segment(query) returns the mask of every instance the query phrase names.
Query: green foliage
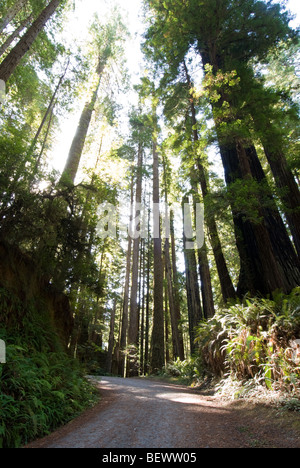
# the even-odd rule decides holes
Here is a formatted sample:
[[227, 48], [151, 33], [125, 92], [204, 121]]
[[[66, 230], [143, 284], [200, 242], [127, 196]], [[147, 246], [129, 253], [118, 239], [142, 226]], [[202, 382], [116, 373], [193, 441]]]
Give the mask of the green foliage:
[[183, 383], [190, 385], [200, 381], [203, 374], [203, 371], [201, 359], [198, 357], [192, 357], [181, 362], [179, 358], [175, 361], [168, 363], [164, 369], [164, 375], [176, 378], [178, 380]]
[[291, 341], [300, 337], [300, 291], [297, 287], [290, 296], [279, 295], [272, 299], [257, 298], [244, 300], [243, 303], [233, 305], [227, 309], [219, 310], [213, 318], [199, 327], [197, 341], [200, 347], [200, 353], [205, 367], [214, 374], [221, 376], [225, 374], [236, 380], [242, 381], [255, 380], [269, 389], [288, 390], [299, 397], [300, 369], [299, 364], [292, 359]]
[[95, 388], [89, 384], [84, 377], [83, 372], [76, 361], [68, 356], [63, 350], [59, 340], [43, 310], [39, 310], [31, 304], [26, 304], [18, 298], [5, 290], [1, 290], [0, 317], [0, 338], [6, 342], [6, 364], [0, 364], [0, 404], [1, 412], [0, 435], [0, 448], [15, 448], [48, 434], [55, 429], [69, 421], [96, 401], [97, 395]]
[[0, 383], [1, 387], [0, 402], [1, 409], [0, 448], [15, 448], [48, 434], [55, 429], [73, 418], [95, 401], [95, 391], [86, 380], [76, 362], [63, 353], [43, 352], [38, 352], [27, 344], [23, 344], [23, 346], [10, 344], [7, 348], [7, 358], [8, 364], [0, 366]]

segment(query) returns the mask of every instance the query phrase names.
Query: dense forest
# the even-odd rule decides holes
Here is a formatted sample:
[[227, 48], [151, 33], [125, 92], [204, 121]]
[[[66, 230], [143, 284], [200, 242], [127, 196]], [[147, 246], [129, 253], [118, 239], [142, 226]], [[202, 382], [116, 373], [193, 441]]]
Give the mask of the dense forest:
[[2, 0], [0, 7], [0, 337], [5, 354], [0, 365], [0, 447], [17, 447], [52, 431], [97, 401], [98, 395], [84, 375], [114, 375], [130, 377], [166, 374], [199, 382], [206, 378], [229, 379], [244, 386], [259, 385], [268, 390], [284, 392], [299, 400], [300, 287], [299, 34], [291, 25], [292, 14], [279, 2], [262, 0], [156, 0], [140, 1], [140, 20], [144, 28], [139, 43], [142, 60], [138, 76], [132, 77], [127, 57], [133, 34], [124, 14], [118, 6], [99, 6], [98, 13], [92, 9], [85, 26], [74, 26], [77, 9], [83, 9], [81, 0]]

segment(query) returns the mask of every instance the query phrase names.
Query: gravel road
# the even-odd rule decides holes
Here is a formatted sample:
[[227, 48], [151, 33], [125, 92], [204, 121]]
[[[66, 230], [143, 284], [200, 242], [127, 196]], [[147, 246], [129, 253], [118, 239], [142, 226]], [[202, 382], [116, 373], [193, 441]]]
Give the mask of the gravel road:
[[165, 448], [246, 448], [251, 447], [282, 448], [300, 448], [299, 435], [290, 426], [284, 427], [278, 419], [274, 424], [274, 415], [267, 409], [249, 408], [223, 401], [214, 396], [207, 396], [186, 387], [145, 379], [127, 379], [102, 377], [98, 384], [103, 398], [99, 404], [51, 435], [27, 446], [26, 448], [146, 448], [150, 449]]

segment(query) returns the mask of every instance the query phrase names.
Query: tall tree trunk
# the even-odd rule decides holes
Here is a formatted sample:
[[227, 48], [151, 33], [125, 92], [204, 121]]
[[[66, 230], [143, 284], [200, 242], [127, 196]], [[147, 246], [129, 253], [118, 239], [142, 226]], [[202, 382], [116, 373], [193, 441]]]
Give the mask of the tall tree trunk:
[[145, 344], [144, 367], [144, 375], [147, 375], [149, 371], [150, 360], [149, 359], [149, 339], [150, 331], [149, 333], [150, 321], [150, 279], [151, 257], [151, 250], [150, 227], [151, 215], [151, 211], [149, 208], [148, 213], [148, 228], [147, 251], [147, 268], [146, 291], [146, 303], [145, 338]]
[[[214, 215], [207, 216], [205, 208], [205, 221], [208, 228], [211, 243], [221, 286], [222, 296], [225, 303], [230, 299], [235, 297], [236, 294], [224, 255]], [[201, 190], [204, 203], [206, 206], [206, 198], [209, 193], [209, 184], [207, 175], [204, 167], [199, 157], [196, 155], [196, 162]], [[197, 128], [197, 123], [196, 110], [193, 98], [190, 98], [190, 105], [193, 130], [193, 137], [195, 145], [199, 140], [199, 136]], [[183, 63], [187, 82], [190, 89], [192, 88], [192, 83], [185, 60]]]
[[0, 33], [5, 29], [8, 24], [12, 21], [27, 2], [29, 0], [16, 0], [11, 8], [9, 8], [4, 17], [0, 19]]
[[[186, 243], [192, 241], [186, 237], [185, 229], [183, 229], [184, 256], [185, 260], [186, 284], [188, 308], [189, 328], [190, 344], [191, 356], [195, 353], [196, 349], [195, 342], [196, 335], [195, 334], [195, 329], [203, 318], [203, 313], [201, 305], [200, 296], [199, 283], [198, 278], [196, 257], [194, 249], [186, 249]], [[186, 213], [184, 209], [184, 205], [189, 203], [188, 197], [183, 197], [183, 218]]]
[[146, 275], [146, 268], [145, 270], [146, 262], [146, 244], [145, 239], [142, 239], [142, 251], [141, 274], [141, 316], [140, 339], [140, 371], [143, 376], [144, 374], [144, 359], [145, 331], [145, 297]]
[[[266, 157], [271, 169], [278, 190], [278, 194], [283, 203], [283, 208], [293, 239], [298, 256], [300, 259], [300, 193], [299, 188], [291, 170], [288, 165], [286, 158], [283, 151], [281, 138], [276, 135], [277, 131], [273, 130], [273, 126], [266, 115], [263, 116], [263, 122], [259, 119], [259, 115], [253, 109], [252, 116], [256, 130], [261, 137], [261, 139]], [[266, 132], [262, 133], [262, 128], [266, 128]], [[274, 136], [275, 144], [272, 141], [272, 136]]]
[[[166, 226], [166, 236], [164, 248], [165, 265], [166, 281], [167, 285], [166, 290], [169, 300], [169, 307], [171, 322], [172, 335], [173, 351], [173, 355], [175, 359], [179, 358], [184, 361], [183, 339], [180, 327], [180, 305], [178, 301], [176, 304], [176, 296], [172, 265], [171, 264], [169, 235], [172, 231], [168, 232], [169, 228], [168, 223], [170, 220], [171, 216], [169, 212], [168, 199], [168, 188], [165, 156], [163, 156], [164, 183], [165, 199], [165, 206], [166, 214], [165, 212]], [[176, 258], [175, 260], [175, 270], [176, 268]], [[174, 229], [173, 234], [174, 236]]]
[[40, 152], [36, 160], [35, 168], [35, 172], [37, 171], [40, 165], [41, 161], [46, 145], [49, 135], [53, 119], [54, 115], [54, 109], [56, 102], [54, 102], [54, 103], [51, 110], [47, 127], [45, 134]]
[[[262, 184], [265, 189], [265, 193], [262, 194], [261, 204], [266, 226], [269, 234], [273, 251], [283, 284], [283, 290], [289, 291], [300, 284], [300, 262], [287, 232], [286, 227], [281, 217], [276, 203], [268, 183], [254, 146], [251, 146], [245, 150], [250, 163], [251, 172], [255, 180]], [[264, 204], [266, 197], [267, 199], [266, 207]]]
[[[124, 299], [123, 304], [122, 319], [120, 339], [120, 351], [119, 374], [123, 377], [125, 377], [125, 364], [127, 341], [128, 321], [129, 301], [130, 279], [131, 266], [132, 254], [132, 240], [130, 236], [128, 236], [128, 244], [126, 262], [125, 287], [124, 285]], [[134, 198], [134, 186], [133, 188], [134, 180], [132, 176], [131, 185], [131, 204], [130, 223], [132, 220], [132, 215], [133, 217], [132, 209]]]
[[[198, 250], [198, 256], [199, 270], [201, 282], [202, 301], [203, 311], [204, 318], [208, 319], [213, 317], [215, 313], [211, 277], [208, 258], [207, 247], [205, 241], [203, 247]], [[193, 188], [193, 202], [195, 215], [196, 217], [196, 207], [197, 203], [200, 203], [200, 200], [198, 192], [198, 188], [193, 172], [191, 171], [190, 175], [192, 190]]]
[[168, 295], [169, 303], [169, 307], [171, 322], [172, 335], [173, 351], [173, 355], [176, 360], [179, 357], [181, 359], [183, 358], [180, 354], [181, 347], [180, 346], [180, 337], [179, 326], [176, 315], [175, 310], [174, 291], [172, 277], [172, 271], [170, 255], [170, 246], [169, 239], [166, 239], [164, 247], [165, 265], [166, 287], [166, 291]]
[[[237, 295], [241, 296], [249, 291], [254, 294], [260, 293], [266, 295], [280, 289], [287, 293], [299, 284], [300, 276], [297, 257], [289, 238], [274, 201], [273, 208], [267, 208], [262, 205], [259, 209], [259, 219], [256, 223], [244, 218], [241, 213], [233, 211], [237, 244], [241, 261], [241, 269]], [[235, 148], [225, 148], [221, 146], [221, 153], [228, 186], [239, 178], [250, 181], [252, 177], [259, 182], [264, 181], [265, 177], [254, 147], [245, 148], [242, 144], [237, 143]]]
[[285, 157], [283, 153], [279, 151], [274, 151], [265, 145], [264, 147], [266, 156], [270, 165], [276, 184], [279, 190], [279, 194], [284, 205], [284, 210], [291, 232], [298, 256], [300, 259], [300, 192], [298, 186], [288, 165]]
[[183, 336], [181, 321], [181, 308], [180, 303], [179, 284], [178, 273], [176, 259], [175, 237], [174, 222], [174, 212], [171, 211], [170, 216], [170, 227], [171, 243], [172, 265], [173, 286], [174, 298], [174, 310], [176, 322], [178, 324], [179, 332], [179, 356], [181, 360], [185, 359]]
[[109, 374], [111, 374], [112, 370], [112, 363], [114, 344], [115, 340], [114, 339], [114, 335], [115, 321], [117, 302], [115, 298], [113, 305], [113, 308], [111, 312], [110, 327], [109, 339], [108, 346], [108, 352], [107, 356], [106, 369]]
[[[129, 330], [128, 328], [128, 344], [130, 348], [129, 371], [129, 376], [134, 376], [138, 375], [138, 344], [139, 322], [138, 289], [139, 268], [140, 246], [140, 233], [137, 231], [141, 228], [141, 224], [138, 224], [135, 233], [137, 237], [133, 241], [132, 279], [130, 299]], [[143, 149], [140, 143], [138, 149], [137, 172], [136, 187], [135, 210], [135, 215], [134, 219], [138, 219], [141, 213], [140, 206], [142, 199], [142, 176], [143, 154]]]
[[[165, 330], [165, 360], [167, 364], [170, 362], [170, 353], [169, 334], [169, 319], [170, 313], [169, 300], [170, 297], [168, 292], [167, 275], [166, 266], [164, 261], [164, 276], [165, 274], [164, 281], [164, 308]], [[173, 334], [172, 336], [172, 347], [174, 351], [174, 345]]]
[[62, 174], [60, 182], [70, 182], [74, 185], [77, 174], [86, 139], [97, 99], [98, 92], [100, 85], [101, 77], [99, 77], [97, 81], [97, 85], [92, 94], [90, 101], [86, 103], [81, 115], [79, 123], [71, 146], [66, 164]]
[[152, 341], [151, 370], [153, 374], [162, 369], [165, 364], [165, 349], [164, 326], [163, 286], [164, 272], [162, 258], [162, 245], [160, 223], [160, 216], [159, 207], [160, 197], [159, 174], [159, 159], [157, 149], [157, 143], [156, 136], [154, 133], [153, 140], [153, 211], [154, 237], [153, 241], [154, 245], [154, 305], [153, 318]]
[[13, 42], [19, 35], [28, 25], [31, 21], [33, 19], [33, 15], [31, 14], [24, 20], [21, 23], [15, 30], [6, 40], [1, 46], [0, 49], [0, 57], [4, 54]]
[[0, 65], [0, 77], [5, 83], [9, 79], [24, 56], [31, 47], [37, 37], [48, 21], [52, 16], [55, 12], [63, 0], [51, 0], [51, 1], [34, 22], [18, 43], [10, 52]]
[[[242, 296], [249, 291], [254, 294], [260, 293], [264, 295], [271, 294], [278, 289], [288, 293], [295, 287], [300, 284], [300, 276], [299, 261], [289, 239], [275, 203], [275, 201], [271, 210], [264, 207], [263, 194], [266, 189], [265, 176], [254, 147], [251, 143], [246, 144], [233, 137], [231, 142], [227, 141], [220, 135], [218, 124], [220, 120], [220, 112], [224, 103], [232, 105], [229, 98], [220, 90], [220, 101], [211, 103], [213, 110], [218, 114], [217, 129], [221, 156], [224, 168], [226, 182], [229, 188], [232, 183], [238, 180], [244, 180], [248, 183], [252, 179], [263, 183], [262, 194], [259, 198], [258, 220], [245, 219], [243, 214], [234, 208], [233, 213], [237, 247], [240, 255], [241, 269], [238, 290], [238, 294]], [[206, 53], [201, 51], [203, 63], [212, 65], [215, 73], [219, 70], [218, 61], [215, 51], [209, 49]], [[271, 192], [269, 198], [271, 199]]]
[[30, 149], [33, 150], [37, 142], [41, 132], [50, 113], [53, 108], [53, 105], [61, 86], [63, 82], [68, 69], [70, 63], [70, 59], [67, 59], [67, 64], [63, 73], [60, 77], [56, 87], [53, 93], [47, 109], [41, 123], [33, 140], [33, 142]]

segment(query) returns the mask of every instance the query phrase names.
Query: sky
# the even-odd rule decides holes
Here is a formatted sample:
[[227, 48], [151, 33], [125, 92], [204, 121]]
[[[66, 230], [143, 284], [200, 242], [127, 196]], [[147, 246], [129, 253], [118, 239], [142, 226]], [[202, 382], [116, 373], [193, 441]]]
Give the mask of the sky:
[[[131, 34], [131, 38], [127, 40], [125, 51], [127, 62], [127, 66], [131, 75], [131, 80], [132, 84], [137, 84], [143, 72], [143, 58], [140, 49], [141, 37], [144, 27], [142, 20], [142, 0], [76, 0], [75, 5], [75, 11], [70, 15], [72, 19], [64, 29], [64, 33], [67, 41], [71, 43], [76, 40], [84, 42], [87, 36], [88, 25], [96, 11], [101, 19], [108, 15], [113, 5], [117, 5]], [[61, 172], [64, 167], [72, 141], [79, 119], [83, 103], [78, 102], [75, 111], [62, 120], [60, 127], [61, 129], [50, 155], [50, 166]], [[300, 26], [300, 0], [287, 0], [287, 6], [290, 11], [296, 15], [296, 19], [292, 23], [293, 27]], [[123, 98], [131, 105], [132, 104], [133, 94]]]

